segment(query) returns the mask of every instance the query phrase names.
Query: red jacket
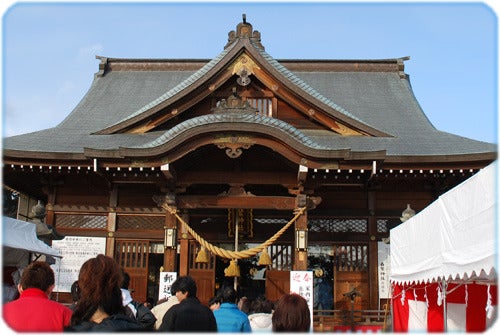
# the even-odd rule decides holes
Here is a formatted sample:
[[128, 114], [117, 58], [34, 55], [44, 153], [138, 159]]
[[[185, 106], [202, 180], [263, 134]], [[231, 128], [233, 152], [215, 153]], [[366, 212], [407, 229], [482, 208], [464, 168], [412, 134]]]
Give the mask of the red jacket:
[[58, 302], [51, 300], [47, 297], [46, 293], [39, 289], [35, 288], [29, 288], [24, 290], [18, 299], [5, 304], [3, 307], [3, 317], [7, 325], [16, 331], [57, 331], [61, 332], [64, 328], [70, 324], [72, 312], [69, 308]]

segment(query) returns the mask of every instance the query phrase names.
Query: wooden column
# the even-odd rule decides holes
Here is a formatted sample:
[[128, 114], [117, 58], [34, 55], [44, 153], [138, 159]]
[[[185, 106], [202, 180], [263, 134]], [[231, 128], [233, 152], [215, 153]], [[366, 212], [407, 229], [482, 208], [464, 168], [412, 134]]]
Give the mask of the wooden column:
[[370, 293], [368, 302], [370, 309], [378, 309], [378, 252], [377, 229], [377, 218], [375, 214], [376, 202], [376, 191], [368, 191], [368, 206], [370, 217], [369, 215], [368, 222], [369, 243], [368, 248], [368, 261], [369, 281], [368, 279]]
[[[294, 243], [292, 247], [294, 248], [294, 261], [292, 269], [296, 271], [303, 271], [307, 270], [308, 264], [308, 254], [307, 250], [303, 251], [296, 250], [296, 240], [295, 242], [296, 235], [294, 231]], [[297, 229], [302, 230], [307, 230], [307, 209], [295, 222], [295, 232]], [[306, 195], [299, 194], [296, 200], [297, 208], [306, 206]]]
[[[179, 275], [182, 276], [188, 275], [189, 265], [189, 241], [190, 235], [183, 225], [181, 225], [180, 230], [181, 237], [180, 242], [180, 246]], [[183, 213], [182, 218], [185, 222], [189, 223], [189, 216], [187, 213]]]
[[[165, 247], [164, 250], [164, 260], [163, 265], [164, 271], [169, 272], [176, 272], [176, 261], [177, 247], [173, 248], [169, 248]], [[167, 212], [165, 218], [165, 229], [170, 228], [174, 228], [178, 229], [177, 224], [177, 219], [174, 214]]]
[[117, 203], [118, 199], [118, 187], [115, 186], [111, 189], [110, 194], [108, 215], [107, 226], [106, 250], [106, 255], [114, 258], [115, 243], [116, 221], [117, 217], [116, 212]]

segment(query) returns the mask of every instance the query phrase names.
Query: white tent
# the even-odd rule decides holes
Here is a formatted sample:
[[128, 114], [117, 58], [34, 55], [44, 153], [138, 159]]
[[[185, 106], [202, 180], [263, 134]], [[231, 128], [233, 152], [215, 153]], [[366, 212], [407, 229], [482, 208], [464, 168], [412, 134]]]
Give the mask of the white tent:
[[37, 238], [36, 231], [36, 225], [32, 223], [19, 220], [7, 217], [2, 217], [2, 235], [3, 257], [3, 266], [16, 266], [24, 255], [28, 252], [56, 257], [62, 257], [59, 251], [52, 248]]
[[441, 196], [434, 202], [412, 218], [390, 231], [391, 269], [391, 281], [398, 284], [431, 282], [443, 279], [466, 279], [475, 276], [489, 277], [495, 269], [496, 247], [496, 233], [495, 229], [496, 217], [496, 173], [497, 165], [495, 161], [465, 181]]
[[[435, 319], [430, 321], [431, 309], [441, 308], [439, 318], [443, 318], [445, 330], [455, 322], [463, 322], [455, 330], [483, 329], [483, 321], [479, 320], [474, 325], [469, 316], [472, 312], [473, 299], [484, 299], [479, 303], [483, 312], [496, 304], [496, 287], [496, 188], [497, 161], [496, 161], [441, 196], [422, 211], [394, 229], [390, 233], [391, 281], [394, 285], [393, 303], [405, 320], [393, 320], [402, 325], [401, 329], [405, 330], [407, 318], [411, 324], [412, 315], [423, 320], [423, 330], [438, 326]], [[483, 283], [483, 293], [471, 295], [466, 292], [479, 282]], [[447, 304], [446, 293], [455, 291], [453, 304]], [[452, 308], [461, 308], [461, 317], [450, 316]], [[437, 289], [439, 293], [437, 301], [430, 301], [431, 294], [435, 294]], [[460, 295], [457, 288], [451, 290], [449, 285], [462, 285]], [[415, 312], [415, 306], [419, 305], [424, 314]], [[485, 325], [490, 321], [484, 318]], [[401, 302], [397, 302], [396, 293]], [[407, 329], [417, 329], [410, 326]]]

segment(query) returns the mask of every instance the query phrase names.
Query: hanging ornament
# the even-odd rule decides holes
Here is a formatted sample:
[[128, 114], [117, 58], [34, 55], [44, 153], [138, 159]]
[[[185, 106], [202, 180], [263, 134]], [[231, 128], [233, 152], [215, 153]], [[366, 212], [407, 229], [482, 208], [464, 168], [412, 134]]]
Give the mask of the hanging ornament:
[[405, 298], [406, 292], [404, 288], [403, 289], [401, 295], [401, 300], [400, 298], [401, 302], [401, 305], [404, 306], [405, 302]]
[[224, 270], [224, 273], [226, 277], [240, 277], [240, 270], [235, 260], [234, 259], [230, 261], [230, 265]]
[[272, 264], [272, 260], [271, 260], [270, 256], [267, 251], [267, 248], [263, 248], [263, 249], [258, 262], [258, 265], [263, 265], [267, 266]]
[[425, 291], [424, 296], [426, 301], [426, 305], [428, 309], [429, 307], [429, 303], [427, 293], [427, 286], [424, 287], [424, 293]]
[[207, 263], [209, 262], [209, 258], [207, 253], [205, 247], [202, 246], [197, 255], [195, 261], [195, 263]]
[[465, 304], [467, 308], [468, 302], [468, 287], [466, 283], [465, 286]]
[[442, 305], [443, 299], [441, 289], [441, 288], [438, 284], [437, 293], [437, 305], [440, 306]]
[[490, 290], [490, 284], [488, 284], [487, 289], [487, 304], [485, 309], [488, 320], [489, 319], [493, 318], [494, 308], [492, 304], [492, 296]]

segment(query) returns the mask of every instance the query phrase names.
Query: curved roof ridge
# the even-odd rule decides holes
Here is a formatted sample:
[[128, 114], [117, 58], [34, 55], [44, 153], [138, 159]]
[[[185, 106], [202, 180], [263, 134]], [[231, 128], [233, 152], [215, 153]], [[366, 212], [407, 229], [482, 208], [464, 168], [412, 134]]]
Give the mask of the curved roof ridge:
[[319, 100], [330, 107], [340, 112], [346, 116], [357, 121], [374, 128], [374, 127], [352, 114], [348, 111], [331, 100], [327, 98], [320, 93], [315, 89], [280, 63], [270, 55], [262, 48], [257, 45], [255, 45], [251, 42], [254, 46], [259, 52], [264, 59], [280, 73], [288, 79], [295, 85], [300, 88], [306, 93], [318, 100]]
[[162, 95], [157, 98], [144, 106], [135, 112], [117, 122], [109, 126], [105, 128], [108, 128], [117, 125], [139, 115], [153, 107], [158, 105], [188, 87], [199, 79], [219, 63], [230, 50], [232, 48], [227, 48], [221, 52], [218, 56], [214, 58], [194, 73], [174, 87], [169, 90]]
[[170, 129], [166, 131], [156, 139], [147, 143], [137, 146], [130, 147], [130, 148], [141, 149], [151, 148], [159, 146], [168, 142], [179, 135], [197, 126], [204, 126], [208, 124], [223, 123], [229, 122], [236, 123], [261, 124], [259, 125], [267, 126], [280, 131], [288, 135], [300, 143], [308, 147], [319, 150], [327, 150], [328, 148], [320, 144], [293, 126], [281, 120], [275, 118], [259, 115], [247, 113], [228, 113], [224, 114], [208, 114], [199, 116], [182, 122]]

